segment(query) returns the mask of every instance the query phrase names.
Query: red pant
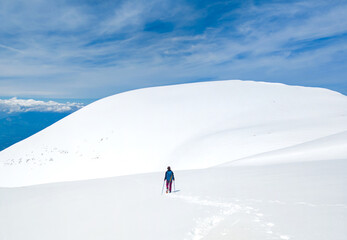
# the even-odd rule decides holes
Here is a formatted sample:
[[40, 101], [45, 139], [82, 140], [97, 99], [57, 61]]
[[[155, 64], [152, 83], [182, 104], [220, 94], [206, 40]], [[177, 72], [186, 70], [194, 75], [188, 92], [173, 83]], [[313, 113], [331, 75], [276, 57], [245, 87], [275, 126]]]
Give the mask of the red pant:
[[171, 192], [172, 186], [172, 181], [166, 181], [166, 187], [168, 191], [169, 189], [169, 192]]

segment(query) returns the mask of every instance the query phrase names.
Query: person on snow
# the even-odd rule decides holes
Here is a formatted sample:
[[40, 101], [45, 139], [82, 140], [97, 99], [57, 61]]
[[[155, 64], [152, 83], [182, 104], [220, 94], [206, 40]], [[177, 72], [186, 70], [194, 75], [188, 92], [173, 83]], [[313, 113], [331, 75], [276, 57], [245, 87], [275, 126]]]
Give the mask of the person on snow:
[[172, 181], [174, 181], [175, 180], [174, 175], [174, 174], [171, 170], [170, 166], [167, 167], [167, 172], [166, 170], [164, 181], [166, 180], [166, 193], [170, 192], [171, 194], [172, 186]]

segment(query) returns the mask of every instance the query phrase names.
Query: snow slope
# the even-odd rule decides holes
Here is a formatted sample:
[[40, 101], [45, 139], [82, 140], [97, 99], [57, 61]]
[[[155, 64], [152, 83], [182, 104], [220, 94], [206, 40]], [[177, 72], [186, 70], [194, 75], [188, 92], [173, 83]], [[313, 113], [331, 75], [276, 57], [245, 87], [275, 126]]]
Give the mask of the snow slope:
[[[347, 97], [325, 89], [298, 87], [257, 82], [221, 81], [142, 89], [105, 98], [78, 111], [39, 133], [1, 152], [0, 159], [0, 240], [93, 240], [97, 239], [192, 240], [256, 239], [269, 240], [345, 240], [347, 233], [347, 194], [346, 190], [347, 174]], [[165, 166], [172, 164], [176, 179], [174, 194], [161, 194]], [[124, 176], [119, 175], [146, 173]]]
[[288, 162], [299, 160], [295, 157], [284, 157], [279, 160], [273, 160], [275, 155], [300, 150], [300, 160], [314, 160], [313, 156], [319, 156], [320, 160], [334, 159], [324, 139], [333, 139], [327, 143], [340, 159], [346, 157], [347, 105], [347, 96], [325, 89], [290, 86], [279, 84], [244, 81], [218, 81], [141, 89], [108, 97], [91, 104], [38, 133], [0, 152], [0, 187], [12, 187], [54, 182], [78, 180], [160, 171], [167, 165], [172, 165], [177, 169], [193, 169], [210, 167], [241, 159], [245, 160], [235, 162], [255, 163]]
[[221, 165], [222, 166], [252, 165], [273, 164], [284, 162], [292, 162], [311, 161], [330, 160], [328, 159], [338, 160], [347, 159], [347, 131], [336, 134], [331, 135], [311, 141], [281, 149], [259, 154], [254, 156], [244, 158], [232, 161]]

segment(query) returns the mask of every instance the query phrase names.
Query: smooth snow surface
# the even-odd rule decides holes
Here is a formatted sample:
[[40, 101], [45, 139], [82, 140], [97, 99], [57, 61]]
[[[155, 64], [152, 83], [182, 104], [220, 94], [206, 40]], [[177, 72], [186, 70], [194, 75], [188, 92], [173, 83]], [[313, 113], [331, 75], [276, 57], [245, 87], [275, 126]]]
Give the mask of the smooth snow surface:
[[347, 103], [347, 97], [338, 93], [324, 89], [300, 87], [277, 84], [246, 81], [219, 81], [150, 88], [132, 91], [108, 97], [91, 104], [27, 139], [0, 152], [0, 187], [13, 187], [55, 182], [79, 180], [160, 171], [168, 165], [172, 165], [177, 169], [197, 169], [220, 165], [265, 164], [301, 161], [346, 159]]
[[165, 173], [155, 173], [76, 182], [48, 184], [21, 188], [0, 188], [0, 240], [112, 240], [116, 239], [135, 240], [224, 240], [228, 239], [247, 240], [328, 240], [345, 240], [347, 235], [347, 215], [346, 172], [347, 164], [346, 160], [297, 162], [288, 164], [216, 168], [200, 170], [176, 171], [176, 192], [161, 195], [162, 180]]

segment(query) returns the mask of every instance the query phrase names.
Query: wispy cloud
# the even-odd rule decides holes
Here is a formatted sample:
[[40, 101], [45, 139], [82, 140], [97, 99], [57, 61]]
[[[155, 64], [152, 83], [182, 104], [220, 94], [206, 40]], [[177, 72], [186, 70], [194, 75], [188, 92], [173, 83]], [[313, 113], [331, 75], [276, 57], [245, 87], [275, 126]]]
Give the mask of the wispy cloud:
[[0, 3], [0, 56], [0, 95], [9, 95], [20, 92], [22, 96], [44, 95], [86, 97], [99, 97], [131, 89], [149, 86], [196, 81], [200, 79], [216, 80], [237, 78], [279, 82], [312, 86], [321, 86], [347, 93], [346, 70], [343, 66], [347, 64], [347, 3], [339, 1], [321, 1], [307, 0], [278, 3], [263, 1], [259, 4], [248, 1], [163, 1], [155, 0], [107, 1], [93, 2], [83, 1], [5, 0]]

